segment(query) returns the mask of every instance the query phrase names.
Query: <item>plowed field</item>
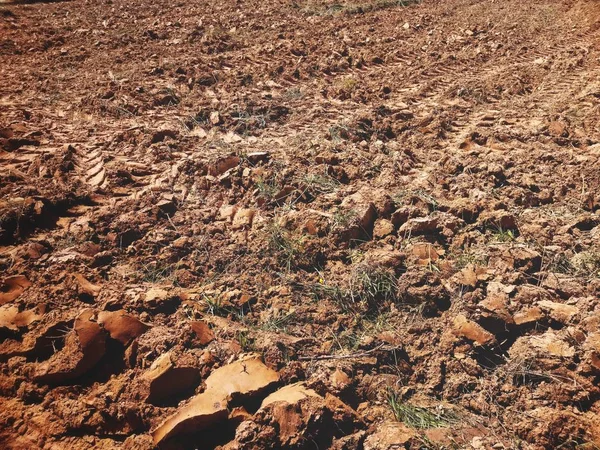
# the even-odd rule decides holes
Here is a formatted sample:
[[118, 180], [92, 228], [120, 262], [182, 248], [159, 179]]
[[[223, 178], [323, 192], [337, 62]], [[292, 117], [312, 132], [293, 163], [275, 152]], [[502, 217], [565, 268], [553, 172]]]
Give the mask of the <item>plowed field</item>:
[[596, 0], [367, 0], [363, 3], [321, 1], [75, 0], [55, 3], [1, 3], [0, 8], [0, 449], [335, 449], [339, 450], [420, 449], [600, 449], [600, 3]]

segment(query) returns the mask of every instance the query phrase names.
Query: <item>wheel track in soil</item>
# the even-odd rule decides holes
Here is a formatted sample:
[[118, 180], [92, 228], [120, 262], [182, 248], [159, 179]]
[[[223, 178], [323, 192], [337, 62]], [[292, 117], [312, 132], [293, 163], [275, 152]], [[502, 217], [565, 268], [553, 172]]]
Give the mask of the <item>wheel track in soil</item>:
[[108, 186], [107, 173], [104, 161], [103, 152], [97, 148], [90, 148], [88, 152], [84, 153], [81, 146], [76, 145], [74, 147], [74, 164], [79, 178], [93, 189], [103, 189]]
[[[546, 48], [529, 50], [512, 58], [505, 56], [510, 61], [499, 66], [497, 61], [487, 61], [482, 64], [470, 65], [458, 59], [450, 66], [447, 61], [427, 67], [416, 68], [415, 62], [424, 64], [423, 55], [415, 51], [402, 52], [379, 64], [368, 64], [322, 75], [330, 86], [344, 78], [355, 76], [384, 79], [403, 76], [412, 80], [394, 94], [385, 103], [389, 105], [407, 105], [411, 108], [428, 111], [434, 108], [448, 106], [439, 98], [450, 89], [459, 79], [462, 84], [492, 76], [497, 73], [529, 66], [538, 59], [554, 57], [581, 44], [587, 44], [597, 31], [591, 29], [579, 35], [572, 35], [560, 42], [554, 43]], [[290, 127], [284, 125], [278, 129], [268, 129], [268, 135], [260, 137], [267, 140], [285, 138], [292, 131], [299, 134], [314, 132], [313, 122], [317, 119], [325, 119], [327, 128], [352, 120], [367, 111], [359, 104], [337, 101], [309, 101], [299, 105], [294, 113], [301, 119]], [[456, 148], [479, 127], [490, 128], [503, 116], [507, 106], [516, 100], [511, 99], [491, 100], [481, 106], [459, 111], [447, 133], [445, 142]], [[86, 154], [81, 147], [76, 145], [74, 155], [76, 170], [79, 178], [93, 189], [107, 189], [110, 184], [102, 150], [93, 147]], [[557, 83], [549, 83], [522, 97], [532, 99], [538, 111], [543, 109], [549, 104], [545, 97], [556, 95], [567, 90], [573, 93], [582, 89], [589, 78], [584, 69], [570, 73]], [[176, 181], [179, 165], [170, 165], [160, 174], [138, 177], [139, 189], [131, 188], [130, 196], [136, 198], [149, 191], [173, 191]], [[1, 157], [0, 161], [25, 173], [34, 159], [45, 153], [56, 149], [30, 147], [18, 155]], [[307, 79], [283, 78], [279, 83], [283, 90], [293, 87], [309, 88], [319, 79], [316, 75]], [[245, 70], [274, 66], [281, 63], [281, 59], [260, 59], [247, 56]], [[116, 152], [115, 157], [134, 164], [135, 155], [121, 155]], [[427, 116], [427, 112], [423, 115], [415, 115], [417, 121]], [[515, 121], [523, 118], [510, 117]], [[407, 72], [413, 69], [416, 73]]]
[[[537, 59], [559, 58], [561, 54], [589, 41], [598, 31], [589, 29], [586, 33], [571, 36], [561, 42], [555, 43], [544, 49], [533, 49], [512, 58], [507, 55], [505, 64], [498, 65], [497, 61], [487, 61], [483, 64], [471, 65], [456, 59], [455, 64], [449, 65], [445, 62], [428, 67], [417, 68], [414, 63], [423, 55], [413, 51], [394, 55], [393, 60], [378, 64], [366, 64], [362, 67], [323, 75], [324, 79], [331, 85], [344, 78], [354, 76], [385, 79], [392, 77], [404, 76], [413, 79], [385, 103], [389, 105], [408, 105], [426, 113], [414, 116], [416, 120], [424, 119], [433, 109], [449, 105], [441, 97], [459, 81], [463, 84], [534, 64]], [[287, 125], [266, 130], [260, 138], [265, 142], [273, 142], [294, 135], [315, 133], [314, 122], [325, 120], [326, 125], [320, 124], [326, 129], [344, 122], [348, 122], [369, 111], [356, 104], [334, 100], [318, 101], [315, 96], [311, 101], [303, 102], [293, 111], [298, 118], [292, 127]], [[525, 114], [515, 114], [511, 106], [517, 101], [514, 97], [501, 100], [492, 100], [472, 108], [459, 109], [451, 124], [451, 128], [446, 131], [445, 148], [458, 148], [471, 134], [481, 127], [492, 128], [509, 113], [510, 119], [516, 123], [524, 118]], [[155, 192], [161, 199], [177, 192], [176, 198], [183, 200], [187, 193], [186, 188], [177, 184], [180, 164], [171, 164], [161, 172], [144, 178], [143, 186], [131, 191], [129, 198], [139, 198], [149, 192]], [[543, 109], [548, 102], [546, 97], [570, 89], [572, 93], [580, 90], [587, 80], [586, 72], [584, 70], [571, 73], [557, 84], [551, 82], [520, 97], [518, 101], [529, 99], [540, 104], [539, 109]], [[294, 87], [309, 89], [318, 78], [303, 79], [288, 78], [279, 83], [282, 90]], [[281, 60], [253, 60], [248, 57], [250, 68], [265, 67], [271, 64], [277, 65]], [[97, 162], [97, 154], [87, 160]], [[412, 69], [416, 71], [416, 75], [405, 72]], [[92, 167], [92, 175], [96, 175]], [[552, 78], [550, 73], [546, 78]]]
[[[490, 128], [499, 120], [506, 116], [505, 112], [509, 112], [511, 120], [518, 122], [525, 119], [534, 112], [538, 113], [553, 111], [557, 105], [561, 104], [562, 100], [555, 97], [561, 94], [573, 97], [587, 87], [590, 80], [598, 79], [598, 68], [593, 69], [590, 73], [585, 67], [567, 73], [557, 84], [551, 81], [557, 78], [552, 76], [552, 71], [544, 80], [551, 79], [548, 83], [543, 82], [532, 92], [516, 98], [512, 97], [501, 100], [492, 100], [472, 109], [463, 110], [453, 121], [453, 127], [447, 131], [446, 142], [450, 143], [450, 148], [459, 148], [463, 141], [480, 127]], [[598, 31], [590, 30], [560, 44], [551, 46], [544, 51], [536, 51], [528, 57], [521, 56], [517, 63], [504, 66], [484, 67], [474, 74], [470, 74], [462, 83], [473, 81], [533, 63], [539, 58], [548, 58], [566, 52], [583, 43], [591, 45], [589, 41]], [[432, 90], [428, 92], [416, 103], [422, 107], [433, 107], [443, 103], [438, 98], [448, 90], [455, 80], [441, 79]], [[519, 107], [520, 113], [515, 113], [511, 107], [516, 102], [528, 101], [532, 102], [533, 107], [527, 108]], [[523, 113], [523, 109], [530, 112]]]
[[[568, 106], [565, 101], [566, 98], [574, 99], [568, 105], [578, 104], [590, 108], [595, 106], [594, 102], [582, 102], [581, 95], [589, 87], [591, 82], [600, 80], [600, 70], [596, 67], [589, 69], [585, 66], [566, 73], [557, 83], [543, 81], [531, 92], [516, 98], [508, 98], [482, 105], [460, 116], [456, 127], [449, 131], [448, 142], [451, 148], [458, 150], [463, 142], [481, 127], [490, 128], [496, 125], [500, 121], [508, 118], [510, 122], [505, 124], [512, 129], [518, 124], [535, 117], [543, 117], [559, 113]], [[517, 109], [514, 104], [518, 103]]]
[[[380, 64], [363, 64], [361, 68], [354, 67], [338, 72], [323, 74], [323, 78], [331, 85], [346, 77], [385, 78], [403, 76], [413, 79], [384, 103], [391, 105], [405, 104], [425, 111], [445, 105], [439, 98], [456, 83], [459, 76], [462, 84], [533, 64], [537, 59], [554, 57], [583, 43], [587, 44], [597, 31], [590, 29], [584, 33], [570, 36], [561, 42], [555, 43], [544, 49], [535, 49], [516, 56], [508, 63], [498, 66], [497, 61], [487, 61], [483, 64], [469, 65], [457, 59], [453, 65], [447, 65], [448, 61], [422, 68], [415, 67], [415, 61], [425, 63], [418, 52], [413, 51], [403, 52]], [[345, 122], [349, 122], [366, 111], [360, 105], [338, 101], [313, 102], [300, 104], [294, 113], [305, 119], [291, 127], [284, 125], [277, 130], [272, 128], [264, 139], [277, 139], [287, 137], [290, 131], [297, 133], [309, 133], [314, 131], [313, 122], [317, 119], [326, 119], [327, 128]], [[490, 128], [500, 117], [508, 104], [514, 103], [514, 98], [497, 101], [491, 100], [480, 108], [476, 107], [458, 112], [447, 132], [446, 141], [453, 147], [459, 147], [460, 143], [480, 126]], [[79, 178], [93, 189], [106, 189], [109, 185], [102, 149], [92, 148], [86, 153], [77, 145], [74, 152], [76, 169]], [[544, 109], [548, 103], [545, 97], [556, 95], [567, 90], [571, 92], [580, 91], [587, 82], [585, 70], [570, 72], [556, 84], [549, 83], [524, 96], [532, 99], [538, 110]], [[135, 198], [151, 190], [172, 190], [176, 181], [167, 172], [178, 171], [178, 166], [171, 165], [160, 174], [138, 178], [138, 182], [144, 186], [129, 194]], [[36, 157], [57, 150], [52, 148], [28, 147], [21, 153], [4, 155], [0, 160], [3, 164], [25, 173]], [[308, 88], [319, 78], [315, 76], [307, 79], [285, 78], [279, 82], [283, 90], [293, 87]], [[282, 59], [254, 59], [246, 57], [248, 64], [245, 70], [268, 67], [280, 64]], [[118, 154], [114, 156], [136, 164], [131, 157]], [[406, 73], [415, 68], [416, 74]], [[415, 117], [424, 118], [427, 114]]]
[[[414, 69], [414, 62], [419, 55], [415, 52], [404, 53], [400, 56], [396, 55], [392, 62], [364, 66], [323, 76], [330, 84], [349, 76], [358, 75], [370, 78], [378, 77], [384, 79], [401, 75], [409, 76], [415, 80], [406, 85], [385, 103], [389, 105], [401, 104], [427, 111], [448, 105], [441, 98], [459, 79], [462, 84], [534, 64], [537, 59], [555, 57], [584, 43], [589, 45], [589, 41], [598, 31], [589, 29], [587, 32], [571, 37], [542, 50], [537, 49], [518, 56], [500, 66], [495, 62], [486, 61], [483, 65], [468, 66], [458, 59], [453, 66], [441, 65], [418, 69], [418, 76], [398, 72], [398, 69]], [[452, 147], [458, 148], [463, 141], [479, 127], [490, 128], [509, 113], [511, 120], [517, 121], [523, 118], [514, 116], [510, 105], [528, 98], [535, 102], [541, 103], [540, 110], [547, 104], [547, 97], [569, 89], [573, 92], [580, 90], [586, 83], [587, 79], [585, 69], [571, 73], [557, 84], [551, 82], [518, 98], [513, 97], [500, 100], [492, 99], [481, 105], [459, 111], [447, 131], [446, 142]], [[299, 119], [292, 127], [284, 125], [278, 129], [270, 129], [260, 138], [267, 141], [288, 137], [291, 132], [298, 134], [314, 132], [313, 121], [325, 119], [328, 127], [351, 121], [358, 116], [368, 111], [353, 103], [327, 100], [302, 102], [295, 111]], [[285, 88], [293, 87], [308, 88], [314, 83], [315, 78], [304, 80], [289, 79], [280, 84]], [[264, 61], [256, 61], [252, 66], [269, 65]], [[427, 114], [415, 116], [417, 120], [425, 118]]]
[[[571, 49], [579, 44], [586, 42], [598, 31], [589, 30], [584, 33], [574, 36], [559, 43], [554, 44], [543, 50], [536, 50], [530, 54], [517, 56], [517, 60], [500, 66], [494, 61], [484, 63], [486, 65], [466, 66], [458, 61], [454, 66], [437, 66], [421, 69], [417, 76], [411, 75], [415, 80], [405, 86], [390, 99], [387, 104], [408, 104], [413, 107], [429, 108], [442, 106], [438, 100], [439, 96], [447, 91], [455, 83], [459, 75], [462, 84], [487, 77], [499, 73], [531, 65], [539, 58], [548, 58]], [[350, 120], [365, 111], [355, 105], [342, 105], [342, 110], [352, 110], [350, 115], [340, 114], [340, 110], [336, 108], [326, 108], [327, 102], [316, 106], [310, 105], [305, 108], [301, 106], [298, 111], [298, 116], [307, 117], [298, 127], [302, 133], [312, 130], [311, 123], [315, 116], [325, 117], [331, 126]], [[360, 74], [365, 77], [376, 77], [382, 72], [387, 72], [386, 77], [399, 75], [396, 69], [413, 66], [407, 64], [416, 53], [412, 52], [403, 58], [399, 58], [392, 62], [369, 66], [365, 68], [346, 71], [325, 77], [332, 85], [336, 80], [356, 74]], [[563, 79], [555, 90], [571, 87], [571, 83], [579, 79], [579, 75], [573, 74], [567, 79]], [[449, 134], [456, 134], [468, 124], [467, 115], [460, 116], [457, 123], [459, 130], [449, 130]], [[494, 107], [478, 113], [482, 116], [491, 115], [497, 107], [500, 100], [488, 102]], [[308, 85], [312, 80], [303, 83], [299, 81], [294, 86]], [[545, 95], [545, 91], [538, 92], [535, 91], [531, 94]], [[514, 102], [514, 97], [504, 102]], [[427, 84], [427, 88], [423, 88], [423, 84]]]

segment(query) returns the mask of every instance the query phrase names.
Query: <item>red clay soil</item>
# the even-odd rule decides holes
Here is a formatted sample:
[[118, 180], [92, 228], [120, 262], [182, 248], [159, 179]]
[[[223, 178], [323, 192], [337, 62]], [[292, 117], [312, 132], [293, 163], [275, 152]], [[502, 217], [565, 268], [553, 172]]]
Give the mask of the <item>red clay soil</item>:
[[368, 0], [364, 3], [317, 1], [88, 0], [0, 5], [0, 449], [364, 449], [600, 449], [600, 3], [596, 0]]

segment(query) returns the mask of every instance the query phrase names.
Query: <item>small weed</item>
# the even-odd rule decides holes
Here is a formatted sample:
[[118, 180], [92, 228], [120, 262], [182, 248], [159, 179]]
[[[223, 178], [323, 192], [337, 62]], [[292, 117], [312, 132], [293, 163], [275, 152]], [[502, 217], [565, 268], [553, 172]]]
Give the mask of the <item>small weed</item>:
[[221, 26], [217, 25], [218, 26], [210, 25], [204, 32], [204, 34], [205, 38], [218, 40], [219, 39], [223, 39], [228, 38], [229, 34], [228, 30]]
[[189, 115], [186, 120], [182, 120], [183, 125], [188, 131], [192, 131], [195, 128], [199, 126], [205, 126], [210, 124], [210, 114], [207, 110], [203, 110], [194, 116]]
[[438, 210], [438, 202], [435, 197], [430, 194], [424, 190], [420, 189], [415, 190], [401, 190], [395, 193], [391, 196], [394, 203], [398, 205], [409, 201], [413, 204], [418, 200], [419, 200], [426, 204], [428, 208], [432, 212]]
[[397, 297], [397, 289], [398, 287], [395, 275], [388, 271], [380, 268], [362, 267], [354, 272], [350, 280], [349, 286], [346, 298], [353, 304], [366, 304], [370, 308], [374, 308], [381, 302], [394, 301]]
[[291, 362], [293, 359], [292, 351], [286, 347], [285, 347], [281, 350], [282, 354], [282, 358], [284, 363], [284, 366], [286, 366], [291, 363]]
[[348, 77], [343, 79], [339, 85], [340, 89], [342, 89], [345, 91], [352, 91], [358, 85], [358, 81], [352, 77]]
[[256, 350], [254, 339], [252, 339], [247, 331], [238, 331], [236, 334], [236, 339], [239, 344], [241, 348], [244, 352], [251, 352]]
[[395, 330], [390, 320], [393, 318], [393, 314], [388, 312], [378, 314], [371, 316], [367, 316], [363, 317], [362, 324], [361, 326], [364, 332], [369, 335], [374, 335], [386, 331]]
[[288, 89], [284, 92], [283, 97], [290, 100], [294, 100], [301, 99], [304, 97], [304, 93], [298, 87], [294, 87]]
[[220, 149], [227, 152], [230, 152], [233, 146], [229, 143], [224, 141], [222, 138], [218, 137], [213, 137], [209, 139], [208, 138], [207, 143], [208, 147], [212, 149]]
[[200, 320], [202, 316], [202, 313], [196, 309], [196, 307], [190, 304], [184, 304], [182, 308], [183, 313], [189, 321], [191, 321]]
[[352, 264], [358, 264], [362, 262], [364, 260], [365, 254], [361, 249], [355, 248], [357, 249], [353, 249], [349, 250], [349, 258]]
[[459, 422], [459, 417], [455, 412], [443, 409], [442, 407], [438, 408], [428, 408], [411, 405], [405, 402], [401, 401], [397, 393], [390, 390], [387, 400], [390, 407], [396, 419], [410, 427], [418, 429], [426, 429], [450, 426]]
[[504, 243], [513, 242], [516, 238], [514, 232], [511, 230], [504, 230], [501, 226], [497, 226], [495, 230], [492, 234], [492, 240], [495, 242]]
[[545, 268], [548, 272], [559, 273], [572, 276], [590, 278], [600, 277], [600, 253], [592, 251], [583, 251], [571, 257], [569, 257], [562, 252], [551, 257], [545, 265]]
[[441, 271], [438, 265], [434, 263], [430, 258], [429, 261], [426, 266], [425, 265], [427, 271], [431, 272], [435, 272], [440, 273]]
[[71, 233], [67, 233], [62, 237], [57, 239], [55, 246], [56, 249], [65, 249], [70, 248], [80, 243], [85, 242], [86, 239]]
[[347, 125], [343, 124], [335, 124], [329, 128], [329, 132], [330, 138], [334, 143], [338, 143], [350, 137], [350, 129]]
[[397, 205], [402, 204], [407, 197], [410, 193], [409, 191], [405, 190], [399, 190], [391, 195], [392, 200], [396, 206]]
[[539, 370], [537, 362], [532, 358], [526, 357], [509, 360], [502, 368], [502, 374], [516, 386], [535, 385], [543, 381], [559, 383], [576, 383], [575, 380], [569, 377], [554, 373], [548, 370]]
[[556, 449], [569, 449], [571, 448], [575, 450], [600, 450], [600, 446], [592, 442], [584, 442], [580, 439], [571, 439], [557, 446]]
[[181, 100], [176, 91], [173, 88], [167, 87], [160, 90], [160, 94], [164, 96], [160, 101], [160, 105], [165, 106], [173, 106], [179, 104]]
[[290, 312], [288, 313], [281, 313], [271, 318], [262, 325], [261, 328], [266, 331], [277, 331], [286, 332], [287, 326], [291, 324], [295, 320], [296, 316], [295, 312]]
[[362, 339], [362, 335], [356, 331], [352, 330], [346, 330], [338, 334], [332, 333], [332, 336], [335, 343], [340, 350], [349, 350], [353, 351], [358, 349], [359, 346]]
[[469, 265], [483, 266], [487, 265], [486, 258], [475, 254], [469, 251], [465, 251], [455, 257], [454, 261], [454, 265], [457, 270], [463, 269]]
[[350, 77], [347, 77], [335, 83], [334, 87], [335, 91], [342, 99], [346, 99], [350, 97], [357, 87], [359, 82], [354, 78]]
[[276, 255], [279, 263], [280, 264], [286, 267], [288, 272], [294, 264], [295, 260], [302, 254], [302, 237], [298, 238], [292, 236], [290, 232], [277, 224], [273, 224], [268, 231], [268, 247], [271, 252]]
[[312, 295], [315, 300], [329, 299], [338, 302], [343, 298], [344, 292], [339, 287], [326, 284], [324, 281], [321, 283], [306, 285], [305, 286]]
[[321, 274], [318, 283], [308, 284], [296, 283], [303, 290], [311, 294], [315, 300], [329, 299], [335, 302], [345, 311], [351, 311], [358, 305], [366, 306], [371, 312], [376, 310], [379, 303], [389, 301], [397, 300], [397, 291], [398, 285], [394, 274], [383, 269], [379, 268], [359, 267], [352, 275], [350, 281], [346, 287], [341, 287], [327, 284]]
[[356, 211], [351, 210], [346, 210], [338, 209], [331, 218], [331, 228], [334, 230], [347, 229], [357, 217]]
[[100, 109], [105, 111], [114, 116], [118, 118], [129, 118], [137, 116], [137, 108], [131, 105], [124, 104], [122, 105], [117, 105], [113, 106], [109, 104], [105, 104], [107, 105]]
[[320, 194], [328, 194], [334, 192], [338, 189], [341, 184], [338, 180], [326, 174], [308, 174], [300, 180], [306, 187], [307, 192], [314, 196]]
[[562, 253], [555, 256], [548, 264], [548, 271], [556, 273], [567, 274], [572, 275], [576, 270], [571, 261], [564, 253]]
[[600, 277], [600, 253], [597, 253], [588, 251], [584, 251], [577, 254], [570, 260], [570, 264], [574, 271], [576, 275], [588, 277]]
[[236, 123], [235, 129], [237, 133], [244, 135], [255, 129], [264, 129], [267, 124], [268, 115], [266, 114], [252, 112], [248, 110], [243, 110], [238, 108], [238, 109], [231, 113], [231, 117]]
[[274, 178], [266, 179], [260, 178], [256, 183], [256, 187], [259, 193], [259, 196], [268, 200], [272, 200], [277, 194], [281, 189], [277, 182]]
[[176, 283], [175, 278], [175, 272], [179, 267], [179, 263], [171, 263], [160, 261], [154, 261], [147, 264], [142, 264], [138, 269], [138, 277], [140, 281], [148, 283], [157, 283], [166, 281], [170, 281], [174, 284]]
[[346, 14], [350, 15], [361, 14], [378, 10], [396, 7], [405, 7], [414, 4], [420, 3], [420, 0], [378, 0], [368, 3], [344, 3], [329, 5], [314, 5], [304, 8], [304, 13], [311, 15], [325, 15]]
[[229, 315], [230, 309], [224, 306], [221, 299], [217, 297], [218, 298], [212, 298], [204, 294], [203, 295], [203, 300], [206, 304], [208, 314], [216, 316], [225, 317]]
[[208, 314], [220, 317], [227, 317], [232, 316], [236, 318], [241, 322], [244, 322], [244, 308], [237, 308], [231, 305], [225, 305], [221, 298], [217, 297], [216, 298], [210, 297], [204, 294], [202, 300], [206, 305], [206, 310]]
[[452, 442], [440, 444], [433, 441], [425, 436], [420, 436], [416, 438], [420, 441], [421, 446], [419, 448], [422, 450], [458, 450], [463, 448], [459, 443], [455, 442], [455, 440], [451, 437]]
[[432, 196], [426, 192], [422, 190], [416, 190], [414, 194], [421, 200], [426, 203], [431, 211], [436, 211], [438, 208], [438, 203], [436, 199]]

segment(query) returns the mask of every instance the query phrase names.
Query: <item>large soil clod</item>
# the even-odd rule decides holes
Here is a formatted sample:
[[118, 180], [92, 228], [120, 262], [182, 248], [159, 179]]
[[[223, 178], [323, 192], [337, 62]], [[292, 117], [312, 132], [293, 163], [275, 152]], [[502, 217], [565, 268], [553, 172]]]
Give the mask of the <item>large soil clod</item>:
[[82, 375], [94, 367], [105, 354], [107, 336], [104, 330], [93, 318], [94, 314], [93, 310], [84, 310], [75, 320], [73, 330], [66, 335], [64, 347], [48, 360], [38, 365], [34, 372], [33, 379], [40, 383], [54, 384], [65, 383]]

